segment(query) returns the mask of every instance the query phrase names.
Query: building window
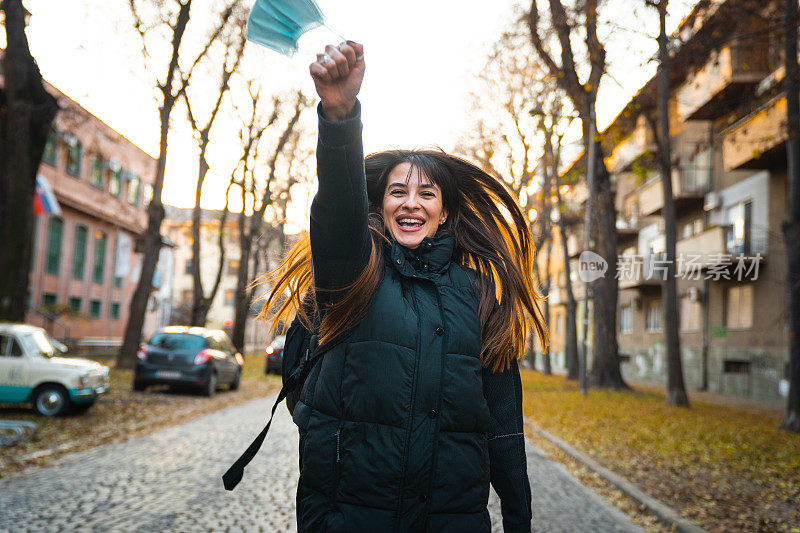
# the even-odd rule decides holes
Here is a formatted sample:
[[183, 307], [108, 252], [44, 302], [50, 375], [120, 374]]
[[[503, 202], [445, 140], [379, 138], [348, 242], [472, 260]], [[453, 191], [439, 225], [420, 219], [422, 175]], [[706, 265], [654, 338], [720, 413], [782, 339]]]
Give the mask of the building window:
[[93, 318], [99, 318], [101, 315], [101, 309], [102, 305], [100, 300], [92, 299], [94, 300], [90, 300], [89, 311], [89, 316]]
[[647, 332], [660, 332], [662, 329], [662, 308], [661, 299], [649, 301], [647, 306], [646, 317]]
[[109, 193], [116, 197], [121, 196], [122, 186], [122, 171], [119, 164], [113, 160], [107, 163], [106, 173], [106, 181], [108, 184]]
[[187, 259], [185, 265], [185, 274], [189, 275], [193, 272], [191, 272], [192, 266], [192, 261], [191, 259]]
[[227, 274], [231, 276], [237, 275], [239, 267], [239, 260], [235, 259], [232, 259], [228, 261], [228, 263]]
[[620, 334], [629, 334], [633, 332], [633, 310], [632, 305], [629, 304], [621, 306], [620, 321]]
[[146, 182], [143, 186], [143, 204], [145, 207], [149, 205], [153, 197], [153, 186]]
[[81, 162], [83, 155], [83, 148], [81, 142], [72, 136], [67, 137], [68, 143], [66, 166], [66, 172], [72, 176], [80, 178], [81, 170]]
[[53, 293], [42, 293], [41, 303], [42, 307], [51, 307], [57, 304], [57, 295]]
[[564, 319], [563, 315], [558, 315], [556, 316], [555, 327], [555, 333], [560, 335], [563, 330], [563, 319]]
[[73, 279], [80, 280], [84, 278], [86, 252], [88, 231], [87, 227], [79, 224], [75, 228], [75, 233], [72, 263], [72, 275]]
[[120, 303], [118, 302], [113, 302], [110, 304], [110, 308], [109, 312], [110, 318], [116, 320], [120, 318]]
[[141, 181], [138, 175], [131, 173], [129, 181], [128, 190], [128, 202], [133, 205], [138, 205], [140, 197], [140, 189]]
[[105, 261], [106, 251], [107, 236], [103, 231], [98, 231], [95, 235], [94, 258], [94, 265], [92, 278], [94, 282], [102, 284], [104, 280]]
[[103, 163], [102, 159], [99, 155], [95, 154], [91, 158], [91, 165], [90, 170], [89, 183], [93, 186], [102, 189], [104, 188], [103, 177]]
[[235, 295], [235, 290], [231, 289], [227, 289], [224, 293], [224, 305], [228, 306], [232, 306], [234, 305]]
[[729, 328], [740, 329], [746, 329], [752, 327], [753, 315], [753, 286], [748, 284], [727, 288], [724, 293], [724, 325]]
[[63, 226], [63, 220], [58, 217], [54, 216], [50, 218], [48, 230], [46, 265], [45, 269], [46, 273], [56, 275], [59, 273], [62, 248]]
[[55, 129], [51, 129], [43, 152], [42, 159], [45, 162], [53, 166], [57, 166], [58, 162], [57, 153], [57, 146], [58, 134]]
[[751, 233], [752, 201], [747, 200], [730, 207], [726, 211], [726, 222], [728, 225], [726, 240], [727, 252], [731, 254], [751, 254]]
[[69, 297], [68, 304], [71, 310], [76, 313], [80, 313], [82, 309], [82, 297]]
[[700, 301], [694, 301], [688, 296], [683, 296], [680, 300], [680, 311], [679, 315], [681, 331], [696, 331], [701, 328], [702, 316], [702, 307]]

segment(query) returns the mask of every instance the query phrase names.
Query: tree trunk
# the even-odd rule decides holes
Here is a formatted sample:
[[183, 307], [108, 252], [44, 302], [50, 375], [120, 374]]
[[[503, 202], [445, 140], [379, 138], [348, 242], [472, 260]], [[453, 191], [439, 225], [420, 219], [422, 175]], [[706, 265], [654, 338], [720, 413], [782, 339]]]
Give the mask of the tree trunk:
[[199, 161], [198, 176], [195, 193], [195, 202], [192, 213], [192, 248], [191, 271], [193, 283], [191, 314], [190, 322], [192, 326], [204, 327], [210, 303], [205, 296], [202, 284], [200, 262], [201, 264], [201, 238], [202, 210], [200, 206], [201, 193], [205, 177], [209, 168], [204, 158], [205, 146], [202, 146]]
[[[549, 296], [551, 283], [550, 276], [550, 260], [552, 241], [548, 238], [545, 245], [546, 249], [545, 254], [545, 277], [543, 287], [543, 295], [545, 296], [543, 313], [546, 318], [547, 316], [548, 326], [551, 326], [549, 318], [550, 316]], [[543, 364], [542, 373], [545, 375], [552, 375], [551, 358], [551, 354], [550, 343], [543, 349]], [[550, 198], [548, 193], [547, 202], [550, 203]], [[549, 209], [547, 215], [549, 218]], [[549, 219], [547, 224], [549, 227]], [[549, 191], [549, 187], [546, 189]]]
[[[622, 378], [618, 353], [618, 345], [616, 335], [616, 323], [618, 292], [617, 280], [614, 274], [616, 267], [616, 249], [617, 241], [614, 196], [611, 186], [610, 176], [604, 162], [600, 143], [596, 142], [595, 161], [591, 163], [595, 166], [595, 173], [592, 197], [592, 206], [593, 232], [595, 243], [595, 251], [608, 263], [608, 270], [604, 276], [596, 280], [592, 285], [593, 297], [593, 358], [591, 372], [591, 381], [594, 386], [621, 389], [629, 388]], [[588, 146], [588, 136], [585, 142]]]
[[[246, 230], [245, 225], [247, 218], [245, 214], [241, 212], [239, 225], [240, 243], [240, 251], [239, 266], [237, 272], [237, 282], [235, 295], [234, 312], [234, 319], [232, 331], [232, 341], [239, 352], [245, 353], [245, 342], [246, 324], [250, 305], [250, 301], [248, 287], [250, 279], [250, 269], [251, 253], [253, 244], [252, 233]], [[250, 224], [255, 224], [256, 220], [252, 220]]]
[[800, 434], [800, 136], [800, 97], [800, 75], [798, 71], [797, 33], [798, 10], [797, 0], [786, 0], [784, 44], [785, 48], [785, 92], [787, 100], [787, 161], [788, 201], [787, 218], [783, 224], [787, 261], [787, 296], [789, 336], [789, 380], [790, 386], [785, 417], [780, 428]]
[[160, 110], [161, 123], [160, 134], [160, 153], [157, 163], [153, 197], [147, 209], [148, 219], [148, 225], [142, 237], [142, 252], [140, 276], [129, 307], [129, 315], [122, 344], [116, 363], [117, 368], [132, 369], [136, 361], [136, 356], [141, 340], [144, 320], [152, 286], [152, 281], [157, 264], [162, 241], [160, 230], [164, 215], [164, 210], [161, 200], [161, 193], [163, 186], [166, 158], [169, 117], [174, 99], [166, 99]]
[[679, 322], [677, 300], [676, 259], [676, 231], [675, 210], [672, 187], [672, 172], [668, 101], [669, 97], [669, 60], [667, 48], [666, 22], [667, 0], [660, 0], [656, 6], [659, 14], [660, 30], [658, 41], [659, 48], [658, 91], [658, 126], [659, 164], [663, 189], [664, 202], [662, 213], [665, 224], [666, 256], [665, 261], [666, 275], [662, 283], [664, 323], [664, 338], [667, 351], [667, 387], [666, 402], [671, 405], [689, 407], [689, 401], [685, 390], [680, 349], [680, 341], [678, 329]]
[[0, 89], [0, 243], [0, 321], [24, 322], [27, 305], [34, 225], [33, 204], [37, 171], [53, 120], [58, 110], [57, 100], [45, 90], [39, 69], [31, 55], [25, 33], [25, 12], [20, 0], [4, 0], [0, 4], [4, 13], [7, 43], [3, 56], [4, 87]]

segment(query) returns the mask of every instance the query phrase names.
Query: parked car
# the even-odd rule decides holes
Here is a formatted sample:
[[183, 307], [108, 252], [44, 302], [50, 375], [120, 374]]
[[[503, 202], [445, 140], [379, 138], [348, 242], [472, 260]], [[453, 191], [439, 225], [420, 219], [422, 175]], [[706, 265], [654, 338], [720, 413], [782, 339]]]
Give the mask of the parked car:
[[198, 327], [172, 326], [157, 331], [150, 340], [137, 352], [138, 360], [134, 371], [133, 390], [142, 391], [148, 386], [155, 384], [186, 385], [199, 388], [205, 396], [212, 396], [220, 385], [227, 384], [231, 391], [239, 388], [244, 359], [234, 348], [228, 336], [223, 331]]
[[285, 341], [285, 336], [281, 335], [276, 337], [265, 349], [266, 360], [265, 367], [265, 374], [269, 374], [272, 372], [281, 373], [282, 369], [282, 364], [283, 352]]
[[58, 416], [70, 411], [77, 412], [84, 411], [93, 405], [99, 396], [107, 392], [109, 388], [109, 368], [96, 362], [80, 358], [69, 358], [60, 356], [66, 352], [66, 347], [60, 343], [55, 343], [43, 329], [32, 325], [4, 323], [0, 325], [0, 403], [31, 403], [37, 412], [45, 416]]

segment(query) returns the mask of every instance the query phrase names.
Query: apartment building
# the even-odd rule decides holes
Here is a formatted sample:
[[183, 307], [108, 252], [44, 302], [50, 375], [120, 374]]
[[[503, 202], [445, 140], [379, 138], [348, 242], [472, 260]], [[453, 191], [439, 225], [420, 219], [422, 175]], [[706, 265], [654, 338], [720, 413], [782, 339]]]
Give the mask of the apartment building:
[[137, 242], [146, 227], [146, 208], [152, 196], [155, 162], [152, 157], [53, 86], [45, 82], [46, 89], [57, 97], [61, 108], [54, 122], [38, 172], [50, 186], [60, 207], [60, 214], [44, 213], [36, 215], [27, 322], [46, 327], [55, 336], [74, 340], [79, 345], [118, 345], [123, 334], [131, 297], [139, 278], [140, 258]]
[[[191, 316], [193, 281], [191, 273], [192, 257], [191, 244], [192, 210], [165, 205], [166, 211], [162, 231], [163, 235], [175, 245], [173, 252], [174, 269], [172, 283], [172, 324], [188, 324]], [[240, 254], [238, 214], [229, 214], [223, 229], [223, 243], [225, 254], [220, 286], [207, 315], [207, 326], [224, 329], [230, 332], [235, 312], [234, 305]], [[200, 237], [201, 241], [201, 273], [206, 294], [210, 293], [219, 265], [220, 254], [219, 238], [221, 211], [203, 209], [201, 215]], [[245, 341], [248, 349], [263, 349], [266, 339], [266, 326], [259, 320], [252, 319], [247, 322]], [[266, 271], [263, 254], [259, 262], [258, 273], [254, 278]], [[256, 301], [251, 308], [251, 319], [259, 308], [260, 301]], [[264, 291], [257, 291], [258, 295]]]
[[[675, 32], [681, 44], [673, 55], [669, 108], [673, 168], [671, 177], [676, 215], [679, 322], [683, 367], [687, 386], [763, 400], [779, 400], [788, 393], [788, 345], [785, 306], [786, 280], [785, 255], [781, 225], [787, 210], [785, 102], [781, 94], [783, 73], [779, 29], [767, 22], [776, 2], [754, 8], [754, 2], [728, 0], [724, 2], [700, 2]], [[614, 183], [617, 213], [619, 298], [617, 322], [622, 372], [627, 380], [666, 383], [666, 350], [663, 338], [662, 284], [665, 237], [661, 210], [664, 204], [663, 186], [655, 157], [656, 78], [647, 83], [602, 134], [604, 153]], [[578, 240], [580, 225], [566, 239]]]

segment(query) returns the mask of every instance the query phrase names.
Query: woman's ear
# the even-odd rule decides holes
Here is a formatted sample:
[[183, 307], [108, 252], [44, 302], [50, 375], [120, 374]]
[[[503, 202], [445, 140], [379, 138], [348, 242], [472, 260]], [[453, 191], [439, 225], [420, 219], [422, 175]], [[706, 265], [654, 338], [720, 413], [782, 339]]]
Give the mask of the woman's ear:
[[440, 218], [439, 225], [443, 225], [447, 218], [447, 212], [444, 208], [441, 213]]

